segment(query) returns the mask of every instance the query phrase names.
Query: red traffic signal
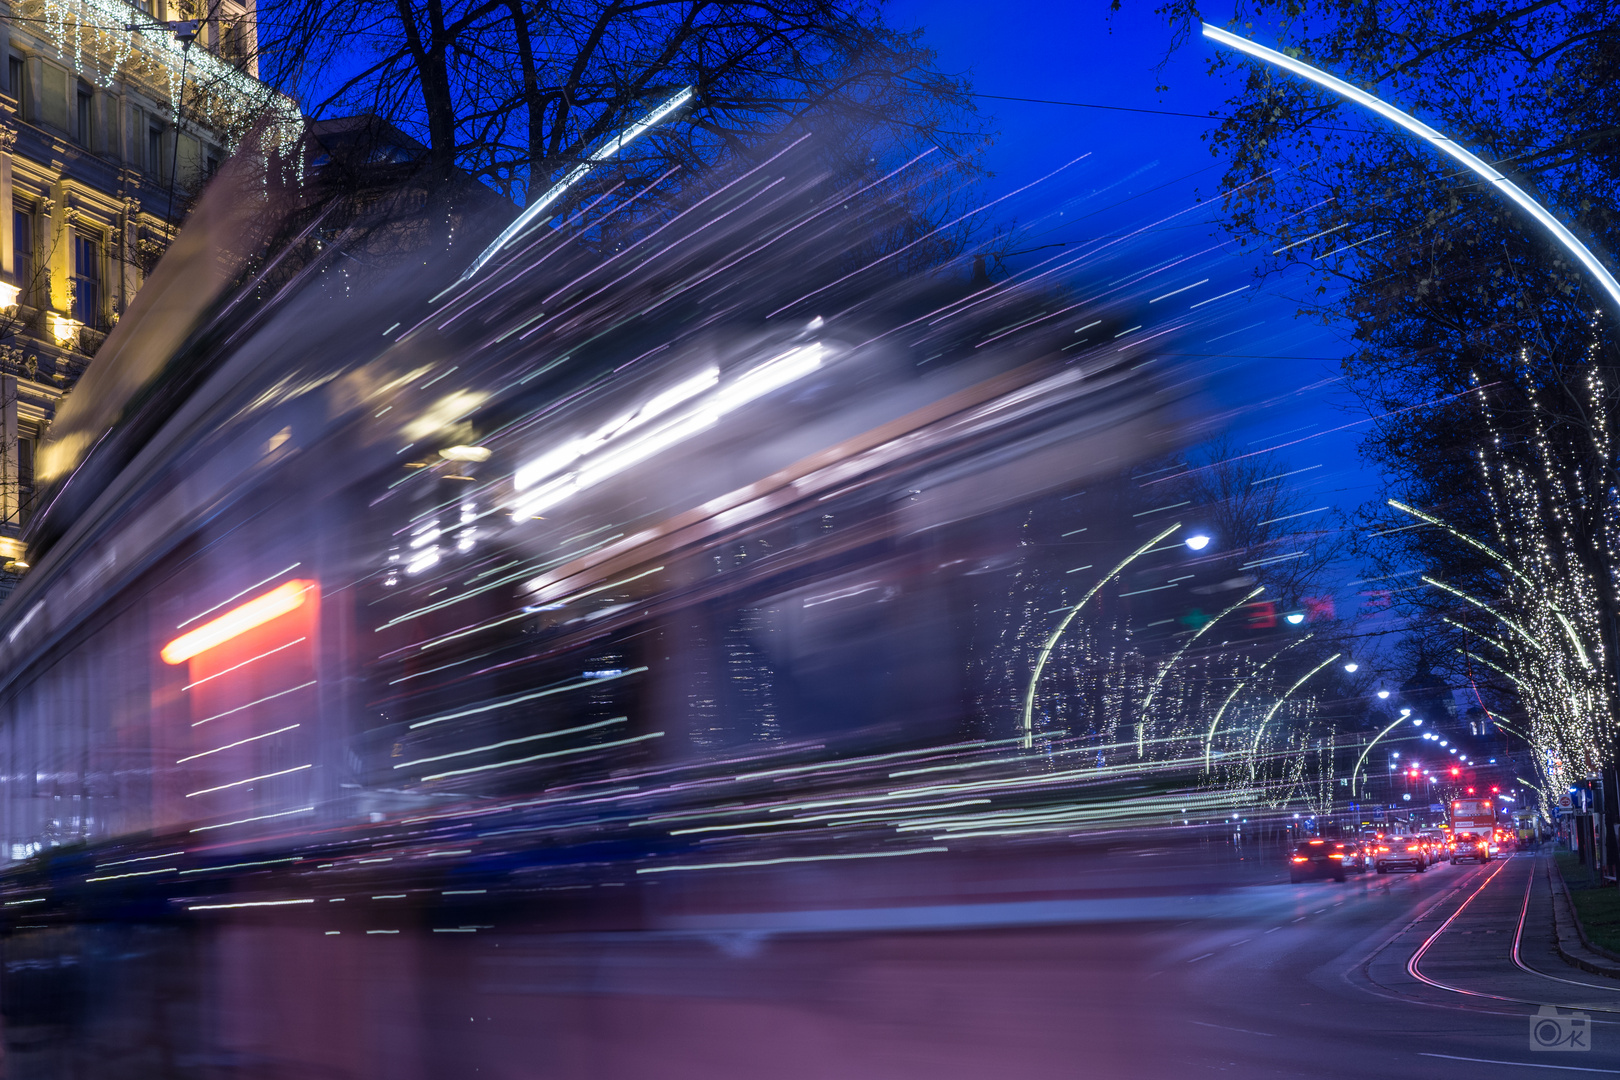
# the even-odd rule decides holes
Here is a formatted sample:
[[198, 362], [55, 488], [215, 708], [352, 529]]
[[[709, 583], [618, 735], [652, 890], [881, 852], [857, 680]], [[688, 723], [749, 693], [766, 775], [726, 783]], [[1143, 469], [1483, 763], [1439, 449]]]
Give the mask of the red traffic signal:
[[1494, 794], [1499, 793], [1500, 790], [1499, 786], [1492, 786], [1491, 791]]
[[1456, 767], [1451, 767], [1450, 772], [1453, 777], [1460, 776], [1460, 768]]

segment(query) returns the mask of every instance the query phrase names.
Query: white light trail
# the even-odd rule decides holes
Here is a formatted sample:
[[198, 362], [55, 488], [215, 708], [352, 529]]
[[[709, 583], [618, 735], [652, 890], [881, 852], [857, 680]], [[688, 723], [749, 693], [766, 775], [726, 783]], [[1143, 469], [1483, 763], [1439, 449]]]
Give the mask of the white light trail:
[[[512, 518], [520, 521], [550, 509], [578, 493], [604, 481], [709, 428], [731, 412], [821, 368], [826, 351], [820, 343], [812, 343], [789, 350], [721, 385], [718, 369], [709, 368], [664, 391], [626, 415], [582, 438], [570, 440], [520, 467], [514, 476], [514, 488], [526, 492], [512, 507]], [[695, 405], [634, 438], [625, 437], [651, 423], [653, 419], [705, 394]]]
[[626, 717], [622, 716], [603, 721], [501, 741], [483, 746], [433, 756], [395, 764], [394, 769], [407, 768], [423, 764], [500, 749], [542, 739], [553, 738], [595, 729], [628, 721]]
[[643, 868], [637, 870], [637, 874], [646, 874], [678, 871], [777, 865], [799, 863], [896, 857], [948, 851], [943, 845], [898, 851], [839, 855], [784, 857], [771, 859], [699, 864], [690, 864]]
[[1276, 66], [1334, 92], [1370, 110], [1429, 143], [1487, 181], [1539, 224], [1584, 267], [1591, 273], [1616, 305], [1620, 308], [1620, 283], [1583, 243], [1549, 211], [1495, 168], [1447, 136], [1411, 115], [1340, 79], [1310, 65], [1217, 27], [1204, 23], [1202, 29], [1203, 35], [1219, 43]]
[[186, 685], [182, 686], [182, 691], [187, 691], [195, 687], [233, 672], [247, 665], [308, 640], [302, 636], [298, 638], [209, 676]]
[[663, 391], [629, 413], [599, 428], [589, 436], [568, 442], [520, 468], [514, 476], [514, 486], [519, 490], [525, 490], [567, 468], [580, 458], [607, 444], [612, 439], [623, 436], [655, 419], [671, 409], [714, 387], [719, 381], [719, 368], [709, 367]]
[[579, 747], [547, 752], [509, 761], [444, 772], [423, 777], [423, 781], [432, 781], [529, 763], [540, 760], [583, 753], [633, 744], [663, 736], [664, 732], [655, 732], [623, 739]]
[[194, 905], [187, 907], [188, 911], [231, 909], [309, 904], [314, 902], [313, 898], [283, 900]]
[[196, 833], [243, 824], [312, 812], [315, 808], [311, 805], [298, 809], [256, 816], [244, 819], [193, 828], [189, 832]]
[[156, 870], [129, 872], [119, 874], [85, 878], [86, 882], [98, 882], [145, 876], [174, 872], [179, 868], [170, 867]]
[[301, 724], [296, 723], [259, 735], [246, 738], [177, 760], [176, 765], [181, 764], [243, 745], [260, 740], [298, 728]]
[[248, 778], [189, 793], [185, 797], [189, 798], [240, 786], [262, 780], [286, 775], [312, 768], [313, 764], [306, 764], [300, 766]]
[[195, 727], [242, 711], [271, 700], [285, 696], [316, 685], [316, 681], [312, 680], [307, 682], [253, 701], [243, 705], [192, 723], [191, 727]]
[[592, 153], [586, 161], [579, 164], [524, 210], [474, 261], [458, 280], [457, 284], [466, 281], [478, 273], [495, 255], [529, 227], [546, 209], [599, 164], [614, 157], [629, 143], [661, 122], [694, 97], [694, 88], [688, 86], [675, 94]]
[[234, 601], [253, 592], [272, 581], [277, 580], [303, 564], [296, 562], [288, 567], [252, 585], [232, 596], [176, 625], [176, 629], [180, 629], [201, 618], [230, 604]]
[[463, 710], [426, 719], [409, 725], [410, 730], [464, 717], [479, 714], [572, 690], [638, 674], [649, 670], [646, 665], [623, 670], [620, 674], [578, 681]]

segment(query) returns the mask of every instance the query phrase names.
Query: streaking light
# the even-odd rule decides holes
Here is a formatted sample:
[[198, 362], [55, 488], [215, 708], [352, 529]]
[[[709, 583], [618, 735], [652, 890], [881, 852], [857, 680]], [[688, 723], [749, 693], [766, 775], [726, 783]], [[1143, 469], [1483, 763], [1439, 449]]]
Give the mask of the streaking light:
[[[520, 467], [514, 477], [514, 488], [528, 492], [513, 506], [512, 517], [518, 521], [542, 512], [713, 426], [725, 415], [821, 368], [826, 349], [818, 342], [794, 348], [721, 386], [718, 369], [708, 368], [657, 395], [630, 413], [581, 438], [572, 440]], [[651, 421], [712, 390], [712, 394], [657, 426]], [[636, 438], [625, 437], [645, 427], [651, 428]]]
[[637, 874], [659, 873], [680, 871], [775, 865], [812, 862], [853, 860], [896, 857], [947, 851], [947, 846], [932, 846], [899, 851], [817, 856], [801, 856], [713, 863], [691, 864], [638, 868]]
[[189, 793], [184, 797], [188, 798], [236, 787], [263, 780], [303, 771], [312, 768], [312, 763], [251, 777], [244, 779]]
[[1526, 212], [1543, 227], [1590, 272], [1613, 301], [1620, 307], [1620, 284], [1584, 244], [1544, 207], [1492, 166], [1445, 135], [1409, 114], [1342, 80], [1308, 64], [1206, 23], [1202, 28], [1204, 36], [1258, 59], [1272, 64], [1335, 92], [1383, 117], [1428, 142], [1431, 146], [1453, 158], [1496, 187], [1499, 192]]
[[694, 96], [694, 88], [688, 87], [676, 93], [642, 118], [605, 143], [525, 209], [474, 261], [459, 279], [458, 284], [471, 278], [503, 248], [529, 227], [547, 208], [600, 163], [614, 157], [629, 143], [664, 120]]
[[314, 581], [295, 578], [266, 593], [237, 607], [168, 643], [160, 652], [161, 658], [170, 665], [177, 665], [265, 623], [299, 608], [305, 603], [307, 593], [316, 586]]
[[314, 805], [301, 808], [262, 815], [204, 826], [199, 826], [188, 831], [191, 833], [195, 833], [223, 828], [260, 821], [298, 815], [314, 811]]

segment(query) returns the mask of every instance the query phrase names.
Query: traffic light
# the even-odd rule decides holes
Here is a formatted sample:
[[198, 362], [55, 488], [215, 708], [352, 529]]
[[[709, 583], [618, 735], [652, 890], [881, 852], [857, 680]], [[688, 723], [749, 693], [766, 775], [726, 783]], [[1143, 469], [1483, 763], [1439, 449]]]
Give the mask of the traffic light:
[[1472, 787], [1467, 788], [1467, 793], [1471, 795], [1475, 794], [1475, 789]]
[[1499, 786], [1492, 786], [1490, 791], [1494, 794], [1499, 794], [1500, 790]]
[[1450, 774], [1454, 777], [1460, 776], [1460, 768], [1455, 766], [1450, 769]]

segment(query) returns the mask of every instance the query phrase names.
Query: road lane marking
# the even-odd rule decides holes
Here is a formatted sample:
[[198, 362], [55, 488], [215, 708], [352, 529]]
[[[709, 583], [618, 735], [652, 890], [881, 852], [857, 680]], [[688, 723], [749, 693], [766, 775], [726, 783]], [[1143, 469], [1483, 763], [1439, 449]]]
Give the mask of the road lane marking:
[[1303, 920], [1308, 916], [1301, 916], [1291, 921], [1295, 923]]
[[1264, 932], [1267, 934], [1275, 932], [1283, 928], [1280, 926], [1274, 927]]
[[1227, 947], [1236, 947], [1247, 942], [1252, 939], [1242, 939], [1239, 941], [1235, 942]]
[[1214, 955], [1214, 953], [1207, 953], [1187, 961], [1188, 964], [1197, 962]]
[[1484, 1059], [1432, 1053], [1420, 1052], [1420, 1056], [1468, 1062], [1494, 1064], [1520, 1068], [1529, 1067], [1567, 1071], [1575, 1071], [1613, 1075], [1620, 1075], [1620, 1070], [1604, 1069], [1511, 1061], [1492, 1059]]

